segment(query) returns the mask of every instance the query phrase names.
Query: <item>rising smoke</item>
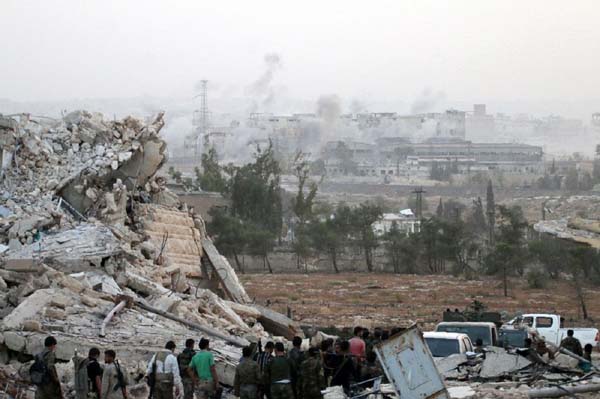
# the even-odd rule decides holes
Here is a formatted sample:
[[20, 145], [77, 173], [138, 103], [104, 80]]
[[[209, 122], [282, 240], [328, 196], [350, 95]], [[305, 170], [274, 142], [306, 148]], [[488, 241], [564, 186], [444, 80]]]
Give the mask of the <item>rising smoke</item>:
[[257, 112], [262, 108], [264, 109], [270, 107], [275, 102], [277, 89], [273, 84], [274, 78], [276, 74], [283, 67], [281, 55], [275, 53], [267, 53], [264, 57], [264, 65], [265, 69], [258, 79], [246, 88], [246, 94], [250, 96], [252, 103], [250, 113]]
[[420, 114], [430, 112], [434, 110], [436, 106], [446, 98], [445, 93], [440, 91], [435, 93], [429, 88], [425, 88], [419, 96], [412, 102], [410, 110], [411, 114]]

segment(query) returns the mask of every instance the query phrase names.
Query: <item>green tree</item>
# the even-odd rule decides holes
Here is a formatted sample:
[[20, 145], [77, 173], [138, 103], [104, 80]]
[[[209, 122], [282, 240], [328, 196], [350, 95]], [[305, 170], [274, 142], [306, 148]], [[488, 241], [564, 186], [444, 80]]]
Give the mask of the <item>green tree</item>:
[[414, 274], [417, 270], [417, 263], [419, 256], [420, 248], [420, 244], [418, 239], [418, 235], [414, 234], [408, 237], [406, 233], [400, 230], [396, 222], [393, 222], [390, 231], [384, 236], [386, 253], [395, 273], [403, 273]]
[[310, 253], [310, 242], [307, 229], [307, 223], [311, 222], [314, 216], [313, 211], [314, 202], [317, 194], [318, 186], [316, 182], [308, 182], [310, 171], [309, 164], [302, 157], [300, 153], [296, 157], [294, 162], [295, 166], [295, 174], [298, 180], [298, 187], [296, 197], [292, 199], [292, 209], [296, 217], [297, 221], [295, 232], [295, 238], [293, 247], [297, 257], [297, 264], [299, 269], [301, 260], [303, 260], [306, 267], [306, 259]]
[[563, 272], [565, 267], [570, 261], [569, 249], [567, 243], [563, 240], [558, 240], [554, 238], [543, 236], [542, 238], [528, 243], [528, 248], [534, 260], [535, 260], [539, 263], [550, 278], [556, 280], [559, 278], [561, 272]]
[[467, 220], [469, 225], [470, 230], [476, 234], [484, 234], [487, 230], [487, 226], [481, 197], [478, 197], [477, 200], [473, 200], [471, 212]]
[[272, 273], [272, 269], [268, 257], [277, 239], [281, 237], [282, 223], [282, 207], [280, 181], [280, 168], [278, 162], [275, 158], [272, 143], [264, 151], [258, 148], [254, 158], [254, 162], [238, 167], [231, 167], [225, 172], [231, 176], [226, 194], [231, 201], [230, 216], [238, 220], [239, 224], [243, 225], [243, 241], [246, 253], [263, 257], [264, 266]]
[[310, 225], [309, 230], [312, 245], [315, 250], [321, 253], [326, 253], [330, 258], [334, 272], [339, 273], [339, 269], [337, 260], [343, 246], [347, 244], [351, 231], [352, 210], [346, 204], [339, 204], [333, 213], [326, 215], [324, 220], [316, 221]]
[[595, 159], [593, 163], [592, 177], [594, 185], [595, 184], [600, 184], [600, 159]]
[[207, 225], [208, 233], [212, 236], [215, 241], [215, 245], [223, 255], [233, 257], [239, 271], [244, 274], [244, 269], [242, 264], [239, 259], [239, 255], [245, 252], [247, 244], [246, 228], [241, 220], [228, 214], [225, 208], [218, 207], [214, 207], [209, 210], [212, 220]]
[[565, 189], [569, 191], [577, 191], [579, 188], [579, 178], [577, 170], [574, 168], [569, 168], [569, 169], [565, 178]]
[[527, 260], [527, 253], [525, 243], [525, 231], [527, 224], [521, 208], [517, 206], [510, 207], [500, 206], [499, 211], [500, 215], [498, 229], [498, 234], [495, 241], [493, 249], [488, 255], [486, 259], [486, 265], [488, 273], [498, 275], [502, 278], [504, 295], [508, 297], [508, 283], [509, 277], [516, 272], [523, 274], [525, 265]]
[[168, 168], [168, 173], [175, 182], [181, 184], [182, 182], [182, 172], [181, 172], [177, 170], [172, 166]]
[[374, 270], [373, 259], [373, 252], [378, 245], [378, 239], [375, 234], [372, 226], [382, 215], [381, 208], [376, 205], [366, 203], [360, 205], [352, 210], [352, 224], [354, 237], [357, 244], [364, 252], [367, 269], [370, 273]]
[[486, 193], [486, 212], [488, 220], [488, 233], [489, 231], [488, 242], [490, 247], [494, 245], [494, 229], [496, 220], [496, 214], [494, 194], [493, 187], [491, 178], [490, 180], [489, 178]]
[[202, 154], [201, 161], [201, 171], [199, 168], [195, 168], [196, 179], [200, 188], [205, 191], [225, 193], [227, 189], [227, 181], [223, 175], [223, 170], [218, 162], [218, 155], [215, 149], [212, 146], [207, 152]]

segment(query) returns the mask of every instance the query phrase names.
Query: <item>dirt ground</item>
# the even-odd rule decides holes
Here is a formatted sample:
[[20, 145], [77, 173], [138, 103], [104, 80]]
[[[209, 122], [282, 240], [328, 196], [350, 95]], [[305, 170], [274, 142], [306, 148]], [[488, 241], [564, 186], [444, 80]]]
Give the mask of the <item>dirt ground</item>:
[[558, 313], [566, 318], [566, 325], [589, 326], [600, 326], [600, 289], [589, 288], [584, 291], [590, 320], [583, 322], [573, 287], [566, 281], [553, 282], [545, 289], [528, 289], [525, 282], [517, 280], [511, 281], [510, 297], [503, 297], [502, 282], [486, 278], [479, 280], [466, 280], [444, 275], [410, 275], [345, 273], [341, 274], [250, 274], [239, 275], [251, 298], [284, 313], [290, 308], [294, 319], [305, 325], [324, 328], [329, 327], [345, 328], [359, 325], [370, 328], [379, 327], [388, 328], [406, 326], [418, 321], [426, 329], [432, 328], [440, 319], [444, 309], [463, 309], [474, 300], [482, 302], [492, 311], [506, 312], [508, 318], [518, 313]]

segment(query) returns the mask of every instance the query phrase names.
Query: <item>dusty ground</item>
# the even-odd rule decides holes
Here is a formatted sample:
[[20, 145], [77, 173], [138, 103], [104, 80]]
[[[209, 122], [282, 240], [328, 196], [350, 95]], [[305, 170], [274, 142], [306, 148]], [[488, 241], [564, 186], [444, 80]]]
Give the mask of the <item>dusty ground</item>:
[[440, 320], [441, 314], [446, 308], [463, 308], [474, 300], [484, 302], [491, 311], [506, 311], [510, 317], [518, 312], [548, 312], [561, 314], [570, 322], [575, 322], [579, 325], [588, 325], [600, 326], [600, 289], [589, 288], [585, 291], [589, 317], [599, 322], [582, 323], [573, 287], [564, 281], [552, 283], [545, 289], [528, 289], [525, 283], [514, 280], [508, 298], [503, 297], [501, 282], [488, 279], [468, 281], [450, 276], [426, 275], [410, 275], [346, 273], [337, 275], [333, 274], [249, 274], [240, 276], [251, 298], [262, 304], [270, 301], [271, 307], [284, 313], [290, 306], [294, 318], [303, 324], [321, 327], [350, 327], [358, 324], [367, 327], [381, 326], [388, 328], [407, 325], [414, 321], [422, 322], [425, 328], [430, 328]]

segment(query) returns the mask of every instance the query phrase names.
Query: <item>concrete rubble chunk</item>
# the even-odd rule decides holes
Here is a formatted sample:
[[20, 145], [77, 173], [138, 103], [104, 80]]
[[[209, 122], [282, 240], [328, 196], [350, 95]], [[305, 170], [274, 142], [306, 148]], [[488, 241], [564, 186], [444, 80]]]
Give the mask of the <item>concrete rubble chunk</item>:
[[480, 378], [498, 378], [521, 370], [531, 365], [531, 362], [522, 356], [515, 354], [496, 352], [488, 352], [483, 362], [480, 374]]

